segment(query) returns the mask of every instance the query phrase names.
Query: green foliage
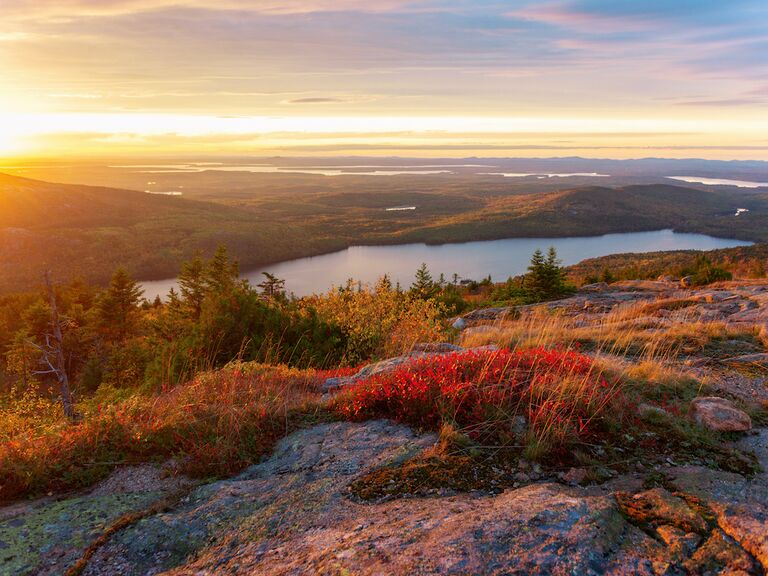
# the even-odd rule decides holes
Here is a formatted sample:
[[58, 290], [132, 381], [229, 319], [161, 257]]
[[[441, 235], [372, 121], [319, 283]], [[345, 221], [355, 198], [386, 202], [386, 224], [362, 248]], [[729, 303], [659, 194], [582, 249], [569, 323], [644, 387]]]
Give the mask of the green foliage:
[[445, 328], [442, 321], [446, 312], [437, 298], [424, 299], [411, 292], [403, 292], [393, 288], [390, 279], [384, 276], [374, 287], [364, 286], [359, 289], [353, 289], [355, 283], [351, 280], [344, 289], [334, 290], [325, 295], [306, 298], [298, 303], [302, 308], [315, 310], [324, 321], [340, 327], [346, 338], [346, 348], [344, 354], [344, 364], [355, 365], [372, 358], [382, 358], [400, 355], [410, 350], [415, 343], [439, 340], [445, 338]]
[[196, 319], [200, 317], [203, 301], [208, 291], [209, 286], [207, 281], [206, 266], [199, 253], [190, 260], [183, 263], [178, 277], [178, 281], [182, 298], [185, 304], [191, 312], [192, 317]]
[[528, 295], [522, 284], [524, 279], [520, 279], [509, 277], [507, 281], [494, 287], [490, 295], [490, 301], [497, 303], [520, 304], [528, 301]]
[[524, 280], [524, 288], [527, 301], [537, 302], [560, 297], [572, 291], [571, 287], [566, 284], [566, 270], [560, 266], [561, 262], [558, 258], [554, 247], [550, 247], [546, 257], [537, 249], [532, 256], [527, 275]]
[[[756, 245], [699, 252], [694, 250], [661, 252], [637, 254], [619, 254], [585, 260], [568, 268], [569, 276], [581, 283], [592, 283], [601, 280], [601, 271], [609, 270], [613, 281], [622, 280], [655, 279], [661, 276], [669, 276], [675, 279], [696, 274], [700, 265], [697, 261], [702, 255], [716, 268], [729, 272], [734, 276], [744, 278], [763, 278], [768, 260], [768, 244], [754, 244]], [[724, 280], [726, 275], [718, 273], [713, 277]], [[702, 279], [707, 280], [706, 273]]]
[[684, 275], [688, 275], [692, 276], [692, 284], [697, 286], [710, 284], [714, 282], [732, 280], [732, 274], [728, 271], [721, 267], [714, 265], [706, 255], [702, 254], [697, 257], [692, 268], [684, 271]]
[[416, 296], [423, 299], [433, 298], [440, 289], [439, 285], [435, 283], [429, 271], [426, 263], [422, 263], [416, 272], [414, 281], [410, 288], [410, 292]]
[[139, 305], [142, 300], [143, 291], [122, 266], [114, 274], [108, 288], [98, 301], [97, 308], [99, 322], [102, 329], [109, 333], [111, 337], [121, 343], [134, 330], [138, 321], [139, 311]]
[[[330, 322], [320, 318], [313, 309], [287, 300], [278, 288], [283, 282], [273, 277], [273, 289], [268, 297], [238, 279], [236, 263], [232, 262], [224, 248], [219, 248], [208, 262], [198, 255], [183, 264], [180, 276], [180, 294], [172, 289], [166, 303], [158, 302], [152, 305], [143, 300], [141, 290], [125, 269], [116, 269], [108, 288], [102, 292], [79, 281], [57, 288], [57, 298], [64, 323], [62, 327], [67, 370], [75, 393], [80, 397], [97, 393], [99, 389], [128, 390], [145, 386], [152, 389], [181, 382], [201, 371], [219, 367], [235, 359], [279, 362], [297, 366], [323, 366], [340, 362], [347, 347], [345, 334]], [[34, 293], [26, 296], [0, 298], [0, 382], [5, 379], [29, 389], [44, 390], [54, 385], [49, 376], [39, 375], [41, 356], [40, 348], [50, 330], [50, 312], [44, 295]]]
[[265, 297], [279, 301], [286, 301], [285, 286], [285, 281], [268, 272], [261, 273], [265, 276], [265, 280], [257, 285], [262, 291], [262, 293]]

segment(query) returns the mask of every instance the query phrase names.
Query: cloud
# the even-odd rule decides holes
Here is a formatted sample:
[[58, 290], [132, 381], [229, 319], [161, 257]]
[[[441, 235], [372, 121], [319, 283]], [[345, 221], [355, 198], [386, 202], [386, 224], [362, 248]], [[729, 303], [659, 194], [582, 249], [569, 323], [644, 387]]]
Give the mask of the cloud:
[[651, 29], [660, 25], [671, 24], [723, 26], [734, 23], [743, 23], [745, 15], [750, 14], [754, 17], [761, 13], [765, 16], [765, 5], [759, 0], [670, 0], [632, 0], [628, 1], [606, 0], [557, 0], [553, 1], [533, 3], [508, 13], [513, 16], [593, 33], [602, 33], [607, 32], [624, 33]]
[[182, 114], [212, 116], [268, 116], [294, 118], [313, 111], [324, 114], [343, 110], [346, 115], [374, 120], [396, 116], [575, 118], [676, 118], [691, 120], [704, 127], [727, 110], [742, 119], [755, 113], [748, 104], [759, 105], [768, 72], [768, 4], [761, 0], [514, 0], [223, 0], [0, 0], [0, 62], [3, 72], [0, 99], [5, 110], [37, 109], [58, 113]]
[[326, 103], [341, 103], [346, 101], [338, 98], [328, 97], [304, 97], [285, 101], [285, 103], [290, 104], [303, 104]]
[[744, 97], [740, 98], [716, 99], [693, 100], [673, 102], [675, 106], [711, 107], [719, 107], [723, 108], [735, 106], [751, 106], [764, 104], [768, 102], [768, 98], [752, 97]]
[[322, 12], [353, 12], [380, 13], [429, 9], [429, 2], [413, 0], [309, 0], [218, 0], [214, 2], [207, 0], [11, 0], [0, 7], [0, 15], [7, 20], [28, 21], [53, 20], [61, 22], [93, 17], [109, 17], [159, 11], [171, 8], [176, 9], [202, 9], [216, 11], [226, 11], [249, 12], [257, 14], [284, 15], [306, 14]]
[[47, 95], [51, 98], [66, 99], [89, 100], [94, 100], [103, 98], [103, 95], [99, 93], [55, 93]]

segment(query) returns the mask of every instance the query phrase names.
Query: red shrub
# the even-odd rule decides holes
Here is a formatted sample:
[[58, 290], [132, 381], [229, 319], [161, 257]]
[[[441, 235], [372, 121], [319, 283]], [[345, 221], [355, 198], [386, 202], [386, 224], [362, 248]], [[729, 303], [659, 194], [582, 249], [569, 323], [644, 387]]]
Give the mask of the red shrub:
[[520, 415], [527, 422], [526, 441], [545, 444], [550, 448], [587, 436], [593, 431], [595, 420], [605, 407], [615, 399], [618, 388], [604, 379], [590, 357], [574, 351], [538, 348], [528, 350], [470, 351], [441, 356], [418, 359], [391, 372], [375, 376], [356, 384], [336, 401], [336, 409], [345, 418], [355, 420], [383, 417], [428, 429], [436, 429], [443, 423], [451, 423], [467, 431], [471, 436], [497, 442], [520, 436]]

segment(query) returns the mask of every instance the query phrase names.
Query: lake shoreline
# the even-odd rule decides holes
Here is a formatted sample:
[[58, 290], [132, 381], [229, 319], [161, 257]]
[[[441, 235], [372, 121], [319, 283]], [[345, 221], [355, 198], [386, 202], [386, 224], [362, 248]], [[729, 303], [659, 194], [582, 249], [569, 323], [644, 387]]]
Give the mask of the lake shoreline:
[[[269, 272], [283, 278], [288, 272], [286, 288], [300, 296], [323, 292], [345, 283], [348, 277], [367, 284], [386, 273], [393, 277], [393, 282], [405, 280], [406, 272], [402, 266], [409, 266], [411, 275], [422, 262], [427, 262], [436, 277], [442, 272], [446, 275], [463, 271], [441, 269], [453, 266], [460, 268], [465, 264], [461, 259], [480, 262], [485, 261], [489, 268], [480, 275], [474, 274], [473, 279], [478, 280], [490, 274], [498, 281], [505, 280], [507, 276], [499, 277], [500, 266], [507, 265], [510, 276], [524, 272], [524, 266], [520, 271], [521, 261], [526, 265], [534, 248], [545, 250], [551, 245], [556, 245], [567, 266], [589, 258], [610, 255], [666, 251], [703, 250], [752, 245], [753, 241], [734, 238], [723, 238], [697, 233], [681, 232], [671, 229], [662, 229], [578, 236], [531, 236], [473, 240], [462, 242], [431, 243], [421, 242], [361, 244], [316, 254], [264, 264], [248, 265], [241, 275], [256, 285], [263, 272]], [[157, 295], [165, 295], [169, 287], [175, 284], [175, 278], [139, 281], [145, 288], [145, 297], [152, 299]], [[494, 248], [506, 250], [516, 245], [523, 251], [506, 259], [492, 258]], [[635, 241], [635, 249], [623, 250], [622, 242]], [[601, 243], [616, 244], [613, 252], [600, 247]], [[694, 248], [674, 243], [688, 241], [694, 242]], [[465, 265], [461, 278], [470, 277]], [[408, 264], [404, 264], [406, 254], [412, 261]], [[573, 255], [581, 250], [580, 258]], [[308, 274], [307, 280], [298, 279]], [[665, 249], [670, 242], [674, 244]], [[312, 289], [306, 287], [311, 283]]]

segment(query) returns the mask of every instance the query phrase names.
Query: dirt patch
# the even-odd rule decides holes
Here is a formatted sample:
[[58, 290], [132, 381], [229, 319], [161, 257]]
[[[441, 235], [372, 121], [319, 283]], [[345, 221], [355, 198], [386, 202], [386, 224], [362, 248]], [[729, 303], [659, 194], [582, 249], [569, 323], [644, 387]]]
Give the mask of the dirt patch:
[[398, 466], [387, 467], [369, 472], [352, 483], [349, 487], [353, 495], [362, 500], [382, 500], [409, 495], [420, 495], [443, 494], [447, 490], [461, 492], [480, 490], [494, 492], [510, 486], [515, 482], [511, 472], [478, 458], [432, 453], [416, 457]]

